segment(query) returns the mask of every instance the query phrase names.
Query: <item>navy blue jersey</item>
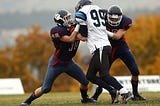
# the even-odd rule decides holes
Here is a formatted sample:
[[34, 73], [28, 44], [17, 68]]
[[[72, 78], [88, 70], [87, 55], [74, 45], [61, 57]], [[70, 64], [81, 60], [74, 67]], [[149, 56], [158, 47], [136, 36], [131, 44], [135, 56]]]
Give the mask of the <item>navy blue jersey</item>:
[[54, 54], [54, 58], [58, 59], [56, 60], [65, 61], [70, 61], [75, 55], [77, 51], [79, 44], [80, 41], [78, 40], [71, 43], [67, 42], [64, 42], [60, 40], [61, 37], [65, 35], [66, 37], [66, 35], [69, 36], [71, 35], [71, 32], [66, 27], [60, 26], [55, 26], [57, 27], [53, 27], [50, 32], [50, 34], [52, 38], [53, 43], [56, 49], [55, 53]]
[[[128, 17], [123, 15], [122, 18], [122, 19], [119, 25], [117, 26], [113, 26], [109, 25], [106, 21], [106, 29], [111, 32], [115, 33], [120, 29], [128, 30], [132, 24], [132, 22], [131, 18]], [[118, 40], [114, 40], [111, 38], [109, 38], [110, 42], [113, 47], [115, 46], [122, 45], [125, 43], [126, 43], [125, 38], [125, 36], [124, 36]]]

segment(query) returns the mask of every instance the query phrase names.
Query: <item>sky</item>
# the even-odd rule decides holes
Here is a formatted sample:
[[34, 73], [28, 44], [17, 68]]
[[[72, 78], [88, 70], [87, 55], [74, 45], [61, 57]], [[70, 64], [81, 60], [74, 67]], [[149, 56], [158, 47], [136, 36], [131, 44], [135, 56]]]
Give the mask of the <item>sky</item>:
[[[0, 0], [0, 14], [8, 12], [11, 13], [18, 12], [25, 13], [29, 13], [33, 11], [51, 10], [62, 9], [62, 8], [69, 9], [73, 9], [73, 11], [76, 4], [79, 0]], [[159, 6], [160, 8], [160, 0], [93, 0], [94, 3], [99, 5], [99, 6], [103, 8], [107, 8], [109, 5], [114, 4], [120, 5], [123, 9], [129, 9], [144, 8], [148, 8], [153, 9]]]
[[[67, 9], [71, 11], [73, 14], [76, 3], [80, 0], [0, 0], [0, 16], [7, 13], [8, 14], [13, 13], [11, 14], [17, 13], [28, 14], [32, 12], [49, 11], [55, 11], [61, 9]], [[139, 9], [144, 9], [148, 10], [149, 9], [151, 10], [159, 7], [160, 9], [160, 0], [93, 0], [94, 4], [96, 4], [103, 8], [107, 8], [106, 9], [111, 5], [114, 4], [119, 5], [122, 9], [123, 11]], [[17, 33], [22, 32], [20, 31], [25, 32], [24, 29], [17, 29], [3, 30], [3, 32], [0, 28], [0, 47], [2, 47], [5, 45], [10, 45], [10, 44], [14, 45], [14, 41], [13, 41], [16, 37]], [[7, 19], [6, 22], [8, 22]]]

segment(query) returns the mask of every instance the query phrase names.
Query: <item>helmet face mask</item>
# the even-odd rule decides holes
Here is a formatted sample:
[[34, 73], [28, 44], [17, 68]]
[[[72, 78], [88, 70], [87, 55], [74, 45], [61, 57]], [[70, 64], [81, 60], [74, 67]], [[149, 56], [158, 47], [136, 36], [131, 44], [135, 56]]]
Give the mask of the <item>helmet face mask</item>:
[[57, 25], [61, 26], [70, 27], [73, 23], [72, 19], [71, 18], [71, 13], [70, 13], [66, 10], [61, 10], [57, 12], [54, 17], [54, 21], [58, 24]]
[[109, 7], [107, 15], [107, 22], [112, 26], [118, 26], [120, 23], [122, 19], [122, 9], [118, 6], [117, 5], [113, 5]]
[[63, 18], [64, 20], [63, 26], [69, 27], [73, 24], [73, 20], [71, 19], [71, 15], [69, 15]]

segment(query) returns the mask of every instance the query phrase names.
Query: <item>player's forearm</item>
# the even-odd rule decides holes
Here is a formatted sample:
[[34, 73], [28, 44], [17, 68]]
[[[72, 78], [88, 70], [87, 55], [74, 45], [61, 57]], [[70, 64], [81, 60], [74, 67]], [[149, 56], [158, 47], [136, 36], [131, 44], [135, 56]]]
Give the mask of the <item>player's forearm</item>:
[[72, 35], [68, 36], [66, 35], [61, 38], [61, 41], [67, 42], [71, 42], [75, 41], [77, 35], [79, 30], [79, 26], [77, 24], [74, 30], [71, 34]]
[[73, 42], [75, 40], [78, 33], [79, 32], [73, 31], [68, 40], [69, 42]]
[[114, 34], [113, 38], [117, 40], [121, 38], [122, 38], [122, 35], [123, 37], [126, 31], [122, 29], [120, 29]]
[[120, 39], [125, 33], [126, 31], [122, 29], [120, 29], [115, 33], [114, 33], [107, 31], [109, 37], [110, 37], [116, 40]]
[[122, 29], [119, 29], [116, 34], [118, 34], [116, 35], [120, 37], [120, 38], [124, 35], [126, 31]]
[[77, 34], [77, 39], [78, 39], [82, 41], [86, 41], [87, 39], [87, 37], [84, 37], [80, 35], [82, 34]]

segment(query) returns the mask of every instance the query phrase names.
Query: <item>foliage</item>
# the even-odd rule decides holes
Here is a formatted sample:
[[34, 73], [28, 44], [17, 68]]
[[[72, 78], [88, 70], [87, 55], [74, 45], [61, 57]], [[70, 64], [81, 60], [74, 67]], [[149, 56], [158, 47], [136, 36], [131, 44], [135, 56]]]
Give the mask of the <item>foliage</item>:
[[[55, 49], [53, 45], [50, 37], [48, 32], [43, 32], [40, 27], [39, 25], [34, 25], [30, 28], [29, 28], [26, 34], [19, 34], [19, 35], [16, 40], [16, 44], [15, 47], [2, 49], [0, 51], [0, 73], [1, 71], [0, 77], [3, 78], [13, 78], [17, 77], [21, 78], [22, 81], [26, 92], [31, 92], [36, 88], [41, 85], [44, 79], [46, 71], [47, 71], [47, 66], [49, 57], [50, 57]], [[125, 36], [126, 36], [128, 44], [129, 44], [130, 48], [134, 55], [139, 68], [142, 75], [152, 75], [156, 74], [160, 75], [160, 46], [160, 41], [159, 43], [160, 35], [160, 15], [149, 15], [145, 16], [137, 16], [132, 27], [127, 31]], [[77, 81], [65, 74], [63, 74], [58, 77], [54, 83], [53, 91], [79, 91], [79, 84]], [[130, 75], [130, 72], [124, 64], [120, 60], [116, 60], [118, 61], [115, 61], [111, 68], [111, 74], [114, 75]], [[88, 66], [81, 63], [80, 53], [78, 52], [74, 59], [82, 68], [84, 70], [85, 74], [88, 67]], [[89, 88], [91, 88], [91, 85], [89, 85]]]

